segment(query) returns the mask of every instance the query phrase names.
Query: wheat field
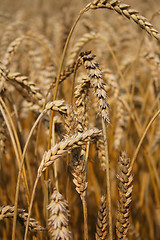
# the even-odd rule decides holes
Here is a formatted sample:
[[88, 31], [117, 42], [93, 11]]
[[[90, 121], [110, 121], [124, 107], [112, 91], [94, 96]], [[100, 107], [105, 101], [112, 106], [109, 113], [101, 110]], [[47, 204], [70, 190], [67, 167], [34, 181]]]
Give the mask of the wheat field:
[[92, 1], [78, 0], [71, 1], [67, 0], [26, 0], [6, 0], [0, 2], [0, 240], [25, 240], [29, 239], [36, 240], [94, 240], [118, 240], [160, 240], [160, 234], [160, 24], [160, 0], [123, 0], [96, 0]]

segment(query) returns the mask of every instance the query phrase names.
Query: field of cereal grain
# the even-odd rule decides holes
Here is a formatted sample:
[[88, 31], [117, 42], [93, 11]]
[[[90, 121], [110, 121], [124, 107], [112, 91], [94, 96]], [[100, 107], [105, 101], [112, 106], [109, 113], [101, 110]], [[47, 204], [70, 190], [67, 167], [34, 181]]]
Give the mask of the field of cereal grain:
[[76, 0], [72, 1], [66, 0], [57, 1], [53, 0], [5, 0], [0, 2], [0, 240], [28, 240], [83, 240], [121, 240], [160, 240], [160, 32], [160, 0], [124, 0], [124, 2], [117, 0]]

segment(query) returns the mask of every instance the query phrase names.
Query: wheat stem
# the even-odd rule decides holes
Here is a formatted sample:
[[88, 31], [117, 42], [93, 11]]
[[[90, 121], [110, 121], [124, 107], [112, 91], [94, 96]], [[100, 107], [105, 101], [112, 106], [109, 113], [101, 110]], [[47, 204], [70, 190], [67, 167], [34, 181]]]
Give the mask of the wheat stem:
[[156, 118], [157, 118], [160, 113], [160, 108], [154, 115], [148, 124], [142, 136], [136, 149], [132, 159], [131, 166], [132, 168], [133, 166], [133, 165], [136, 159], [141, 146], [144, 139], [149, 129]]
[[29, 220], [31, 215], [32, 205], [33, 207], [33, 202], [34, 198], [37, 185], [39, 180], [39, 176], [37, 174], [37, 178], [36, 178], [32, 192], [30, 203], [28, 214], [28, 216], [26, 226], [24, 240], [27, 240], [28, 229], [29, 225]]
[[106, 197], [108, 205], [108, 212], [109, 228], [109, 240], [113, 240], [112, 225], [112, 214], [111, 203], [111, 199], [110, 182], [110, 178], [109, 174], [110, 176], [109, 167], [109, 160], [108, 147], [106, 131], [106, 127], [104, 119], [102, 117], [102, 125], [104, 138], [105, 152], [106, 168], [106, 179], [107, 191], [107, 195]]
[[[78, 22], [83, 14], [89, 9], [90, 5], [89, 3], [85, 8], [81, 11], [80, 12], [71, 29], [66, 41], [63, 51], [61, 60], [58, 72], [58, 76], [57, 76], [55, 88], [54, 93], [53, 101], [55, 101], [57, 96], [59, 81], [60, 81], [60, 77], [62, 70], [63, 65], [65, 57], [69, 43], [70, 40], [73, 32]], [[54, 112], [51, 113], [50, 122], [49, 138], [48, 143], [48, 148], [49, 150], [51, 146], [51, 142], [52, 128]]]
[[[87, 190], [86, 190], [82, 198], [83, 211], [84, 219], [84, 240], [88, 240], [89, 239], [88, 236], [88, 222], [87, 218], [88, 220], [87, 213], [87, 200], [86, 202], [87, 194]], [[86, 174], [86, 180], [87, 178], [87, 172], [88, 162], [89, 148], [89, 144], [90, 144], [88, 141], [87, 146], [85, 158], [85, 162]]]
[[87, 216], [87, 208], [86, 197], [83, 197], [82, 200], [83, 209], [84, 221], [84, 240], [88, 240], [88, 231]]
[[[1, 97], [0, 96], [0, 100], [7, 114], [9, 122], [10, 122], [12, 128], [11, 132], [13, 129], [14, 137], [11, 139], [13, 140], [15, 136], [15, 142], [16, 142], [15, 146], [17, 146], [17, 150], [15, 150], [19, 153], [17, 153], [18, 159], [17, 157], [18, 163], [19, 168], [20, 166], [20, 158], [22, 157], [22, 153], [20, 144], [16, 130], [13, 122], [7, 107], [5, 103]], [[26, 191], [27, 192], [26, 197], [27, 203], [29, 206], [29, 189], [26, 176], [25, 168], [23, 166], [23, 175]]]
[[24, 148], [22, 156], [21, 163], [18, 174], [17, 184], [16, 186], [15, 203], [15, 207], [14, 216], [13, 223], [12, 236], [12, 240], [15, 240], [15, 236], [16, 222], [17, 211], [18, 205], [18, 198], [19, 194], [20, 182], [22, 172], [25, 156], [26, 151], [31, 137], [35, 128], [37, 125], [39, 121], [44, 115], [47, 111], [46, 108], [39, 116], [35, 122], [30, 132], [25, 145]]
[[[60, 80], [60, 76], [61, 74], [64, 61], [64, 60], [66, 53], [69, 43], [70, 39], [75, 28], [80, 18], [83, 13], [80, 13], [73, 25], [71, 29], [65, 44], [65, 47], [64, 47], [62, 56], [58, 72], [58, 76], [57, 76], [55, 88], [54, 93], [53, 101], [55, 101], [57, 96], [59, 82]], [[48, 149], [50, 149], [51, 145], [52, 129], [53, 120], [54, 112], [51, 113], [50, 122], [49, 136], [48, 143]]]

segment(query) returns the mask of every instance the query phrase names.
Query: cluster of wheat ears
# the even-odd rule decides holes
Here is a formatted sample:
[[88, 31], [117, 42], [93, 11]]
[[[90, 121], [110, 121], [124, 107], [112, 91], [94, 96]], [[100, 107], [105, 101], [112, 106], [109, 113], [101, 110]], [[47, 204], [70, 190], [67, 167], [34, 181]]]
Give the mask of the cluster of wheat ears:
[[0, 171], [0, 239], [24, 239], [83, 240], [94, 239], [98, 240], [109, 239], [146, 239], [156, 240], [160, 239], [160, 65], [160, 34], [157, 32], [160, 10], [151, 12], [151, 5], [158, 6], [158, 1], [139, 1], [139, 7], [149, 14], [150, 21], [129, 5], [118, 0], [95, 0], [89, 3], [63, 0], [61, 4], [56, 1], [31, 1], [13, 2], [9, 0], [0, 4], [1, 8], [0, 17]]

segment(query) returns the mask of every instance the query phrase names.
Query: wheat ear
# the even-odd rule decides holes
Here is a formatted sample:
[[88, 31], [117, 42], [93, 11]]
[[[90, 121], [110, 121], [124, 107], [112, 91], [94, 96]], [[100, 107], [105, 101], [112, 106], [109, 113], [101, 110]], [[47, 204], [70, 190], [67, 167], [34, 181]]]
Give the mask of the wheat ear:
[[95, 236], [96, 240], [103, 240], [107, 239], [108, 233], [108, 217], [106, 203], [106, 198], [107, 197], [103, 196], [102, 195], [100, 205], [97, 218], [96, 232]]
[[[87, 178], [88, 159], [89, 149], [89, 141], [86, 146], [86, 148], [84, 147], [79, 151], [76, 150], [72, 152], [72, 162], [70, 165], [72, 168], [73, 181], [76, 187], [77, 192], [81, 195], [80, 196], [82, 203], [83, 208], [84, 224], [84, 240], [88, 240], [88, 224], [87, 217], [88, 219], [87, 212], [87, 185], [88, 187]], [[79, 117], [81, 125], [79, 123], [77, 129], [80, 133], [82, 128], [86, 130], [88, 126], [87, 115], [87, 109], [88, 97], [90, 85], [90, 79], [87, 77], [82, 76], [79, 80], [77, 88], [76, 86], [76, 90], [74, 93], [76, 99], [76, 103], [77, 113]]]
[[65, 138], [66, 139], [62, 141], [57, 144], [52, 148], [44, 154], [43, 158], [40, 165], [38, 169], [38, 177], [42, 176], [41, 175], [46, 169], [48, 167], [52, 164], [59, 158], [63, 155], [72, 150], [76, 148], [78, 148], [85, 144], [87, 142], [99, 136], [101, 132], [101, 131], [95, 128], [86, 131], [80, 134], [76, 134], [71, 137]]
[[[115, 132], [114, 137], [114, 147], [116, 151], [120, 151], [125, 144], [125, 138], [126, 132], [125, 131], [127, 127], [129, 119], [127, 112], [125, 112], [124, 107], [122, 103], [118, 97], [117, 103], [116, 110], [117, 108], [116, 119], [117, 119], [116, 124]], [[121, 100], [122, 98], [124, 99], [126, 98], [126, 94], [124, 89], [121, 89], [119, 93]]]
[[33, 82], [29, 82], [27, 76], [23, 76], [19, 73], [12, 73], [6, 70], [5, 69], [3, 65], [1, 65], [0, 68], [1, 75], [3, 76], [5, 80], [11, 83], [20, 93], [24, 98], [28, 101], [38, 105], [40, 109], [41, 108], [42, 108], [44, 101], [44, 99], [42, 95], [41, 91]]
[[68, 203], [63, 197], [57, 190], [56, 188], [55, 188], [52, 194], [50, 199], [51, 199], [50, 203], [47, 208], [49, 211], [49, 218], [48, 220], [49, 230], [51, 237], [52, 240], [58, 240], [56, 239], [67, 240], [72, 239], [71, 234], [71, 233], [68, 228], [68, 220], [69, 214]]
[[128, 227], [129, 223], [129, 209], [131, 201], [131, 195], [133, 186], [131, 185], [133, 180], [133, 178], [131, 172], [132, 168], [130, 159], [127, 156], [125, 152], [124, 151], [119, 159], [118, 172], [118, 181], [119, 195], [118, 210], [116, 226], [116, 234], [118, 239], [125, 239], [127, 240]]
[[112, 10], [116, 11], [117, 13], [126, 17], [129, 19], [134, 19], [132, 20], [136, 23], [143, 29], [155, 38], [160, 41], [160, 35], [158, 32], [153, 26], [146, 18], [139, 14], [140, 13], [136, 10], [131, 8], [130, 5], [122, 3], [120, 2], [122, 1], [114, 0], [96, 0], [91, 3], [89, 8], [92, 9], [106, 8]]
[[[4, 206], [0, 207], [0, 221], [6, 218], [13, 218], [14, 214], [15, 208], [16, 207], [12, 206], [6, 205], [8, 206]], [[26, 224], [27, 218], [28, 217], [28, 213], [26, 213], [24, 209], [17, 209], [17, 219], [25, 228]], [[33, 218], [30, 218], [29, 225], [29, 231], [34, 232], [47, 230], [43, 227], [39, 226], [37, 221]]]
[[87, 172], [88, 160], [89, 146], [89, 142], [87, 145], [87, 150], [86, 152], [83, 148], [79, 150], [79, 149], [72, 151], [72, 158], [73, 158], [71, 163], [70, 166], [72, 168], [73, 182], [75, 184], [76, 188], [76, 190], [79, 194], [82, 202], [84, 219], [84, 240], [88, 240], [88, 232], [87, 213], [87, 204], [86, 200], [87, 196], [87, 185], [88, 187], [87, 178]]
[[89, 94], [90, 84], [90, 78], [89, 80], [88, 76], [83, 76], [78, 79], [78, 85], [76, 87], [76, 91], [74, 93], [76, 100], [75, 104], [76, 104], [77, 111], [79, 118], [82, 123], [83, 127], [86, 131], [88, 123], [88, 117], [87, 113], [88, 107]]
[[96, 38], [97, 34], [93, 32], [89, 32], [91, 33], [86, 33], [77, 41], [75, 45], [74, 45], [69, 57], [68, 63], [69, 65], [74, 63], [74, 62], [78, 55], [78, 52], [82, 51], [81, 48], [82, 50], [83, 46], [91, 40], [95, 38]]
[[107, 102], [107, 94], [104, 87], [105, 85], [105, 83], [102, 78], [102, 72], [100, 69], [99, 65], [95, 60], [95, 55], [91, 54], [91, 51], [87, 51], [89, 52], [83, 52], [80, 54], [81, 58], [81, 60], [85, 68], [87, 69], [91, 85], [94, 89], [95, 94], [98, 100], [99, 110], [100, 108], [100, 113], [105, 122], [109, 123], [110, 122], [109, 109], [109, 105]]

